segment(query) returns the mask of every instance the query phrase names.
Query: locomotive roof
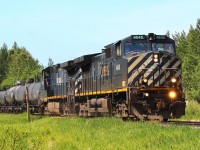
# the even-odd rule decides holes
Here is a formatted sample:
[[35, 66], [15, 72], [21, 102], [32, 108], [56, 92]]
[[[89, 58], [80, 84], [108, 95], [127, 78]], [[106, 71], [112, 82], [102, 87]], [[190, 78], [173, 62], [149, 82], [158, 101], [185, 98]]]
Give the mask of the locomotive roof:
[[60, 68], [60, 64], [56, 64], [52, 66], [49, 66], [43, 69], [42, 72], [46, 71], [45, 72], [50, 71], [50, 68], [54, 67], [55, 68]]
[[109, 44], [103, 47], [108, 48], [109, 48], [113, 45], [121, 41], [128, 40], [128, 39], [139, 40], [149, 40], [149, 37], [152, 36], [153, 36], [154, 40], [160, 40], [175, 41], [166, 35], [157, 35], [153, 33], [148, 33], [147, 35], [143, 34], [133, 34], [121, 39], [116, 41], [116, 42]]
[[93, 53], [95, 54], [84, 55], [80, 57], [74, 59], [74, 63], [77, 64], [79, 64], [88, 63], [92, 61], [92, 57], [96, 56], [97, 55], [102, 54], [100, 53]]
[[[92, 57], [102, 54], [102, 53], [93, 53], [95, 54], [90, 54], [81, 56], [74, 59], [75, 60], [70, 60], [60, 64], [55, 64], [57, 65], [47, 67], [43, 69], [43, 71], [47, 71], [50, 70], [51, 67], [62, 68], [67, 69], [73, 67], [77, 64], [77, 65], [82, 64], [86, 64], [91, 62], [92, 61]], [[119, 42], [129, 40], [129, 39], [138, 40], [144, 39], [145, 40], [149, 40], [149, 37], [152, 36], [153, 36], [154, 40], [156, 39], [157, 40], [164, 40], [162, 39], [169, 41], [175, 41], [169, 37], [165, 35], [157, 35], [153, 33], [149, 33], [148, 35], [142, 34], [140, 34], [130, 35], [126, 37], [121, 39], [122, 40], [117, 40], [116, 42], [108, 44], [109, 45], [104, 46], [106, 50], [107, 49], [111, 48], [114, 44], [115, 44]], [[104, 51], [103, 50], [105, 49], [102, 49], [103, 53]]]
[[70, 60], [68, 61], [67, 61], [61, 64], [60, 67], [66, 69], [70, 68], [70, 67], [74, 66], [74, 60]]

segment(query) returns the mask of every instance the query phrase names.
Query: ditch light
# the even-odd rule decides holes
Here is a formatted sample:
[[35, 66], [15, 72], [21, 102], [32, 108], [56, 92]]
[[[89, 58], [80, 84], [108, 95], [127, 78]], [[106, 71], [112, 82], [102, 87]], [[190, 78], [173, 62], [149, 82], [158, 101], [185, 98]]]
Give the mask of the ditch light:
[[153, 59], [154, 63], [159, 63], [159, 53], [154, 53], [153, 55]]

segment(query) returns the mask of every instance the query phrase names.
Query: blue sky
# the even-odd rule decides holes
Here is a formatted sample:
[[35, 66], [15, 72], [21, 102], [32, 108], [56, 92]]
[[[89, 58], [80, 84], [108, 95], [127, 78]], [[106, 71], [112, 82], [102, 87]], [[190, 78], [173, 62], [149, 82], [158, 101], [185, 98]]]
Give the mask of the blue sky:
[[55, 64], [64, 62], [73, 59], [82, 55], [100, 52], [104, 46], [132, 34], [148, 34], [149, 32], [153, 32], [157, 34], [165, 34], [168, 29], [172, 33], [186, 31], [186, 33], [191, 25], [195, 26], [198, 17], [200, 18], [200, 0], [150, 0], [152, 1], [143, 0], [74, 0], [10, 0], [0, 1], [0, 46], [5, 42], [10, 49], [15, 40], [19, 47], [24, 46], [31, 53], [33, 57], [38, 59], [43, 66], [47, 66], [49, 57], [50, 59], [51, 57]]

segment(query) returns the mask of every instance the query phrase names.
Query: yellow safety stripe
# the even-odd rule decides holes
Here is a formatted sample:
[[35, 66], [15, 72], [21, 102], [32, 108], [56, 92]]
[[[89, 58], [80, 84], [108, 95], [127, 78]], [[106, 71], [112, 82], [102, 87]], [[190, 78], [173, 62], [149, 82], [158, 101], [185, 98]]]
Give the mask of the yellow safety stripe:
[[166, 87], [162, 87], [164, 88], [149, 88], [139, 89], [142, 91], [149, 90], [153, 91], [160, 90], [171, 90], [175, 88]]
[[41, 101], [46, 101], [50, 99], [54, 99], [65, 98], [67, 97], [67, 95], [64, 95], [60, 96], [53, 96], [40, 98]]
[[[96, 92], [92, 91], [94, 92], [87, 92], [83, 93], [75, 94], [75, 97], [80, 96], [86, 96], [93, 95], [104, 94], [108, 94], [114, 92], [112, 93], [125, 92], [127, 91], [127, 88], [121, 88], [123, 89], [112, 90], [114, 91], [110, 90], [96, 91], [98, 92], [94, 91]], [[53, 96], [40, 98], [41, 101], [46, 101], [50, 99], [56, 99], [63, 98], [67, 98], [67, 95], [64, 95], [60, 96]]]
[[99, 91], [95, 92], [97, 91], [89, 92], [75, 94], [75, 96], [86, 96], [93, 95], [104, 94], [108, 94], [114, 92], [112, 93], [125, 92], [127, 91], [127, 88], [121, 88], [123, 89], [112, 90], [114, 91], [110, 90], [105, 90]]

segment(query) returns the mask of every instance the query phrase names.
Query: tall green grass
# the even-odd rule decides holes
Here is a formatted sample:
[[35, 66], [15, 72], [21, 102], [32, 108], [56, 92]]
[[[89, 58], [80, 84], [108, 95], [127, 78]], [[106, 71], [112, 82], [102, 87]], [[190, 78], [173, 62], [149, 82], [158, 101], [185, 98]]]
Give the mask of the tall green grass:
[[200, 104], [196, 101], [191, 100], [189, 101], [188, 102], [188, 103], [186, 107], [186, 112], [185, 116], [181, 117], [181, 119], [186, 120], [200, 120]]
[[162, 149], [166, 150], [171, 149], [200, 149], [200, 130], [195, 128], [188, 127], [182, 126], [183, 127], [173, 126], [164, 126], [156, 122], [146, 122], [140, 121], [134, 122], [126, 121], [126, 122], [116, 118], [81, 118], [77, 117], [67, 118], [57, 118], [45, 117], [41, 118], [36, 116], [32, 116], [32, 122], [28, 123], [27, 120], [25, 112], [24, 114], [15, 115], [11, 114], [0, 114], [0, 150], [16, 150], [20, 149], [29, 150], [64, 150], [68, 149], [73, 150], [113, 150], [120, 149], [118, 150], [141, 149]]

